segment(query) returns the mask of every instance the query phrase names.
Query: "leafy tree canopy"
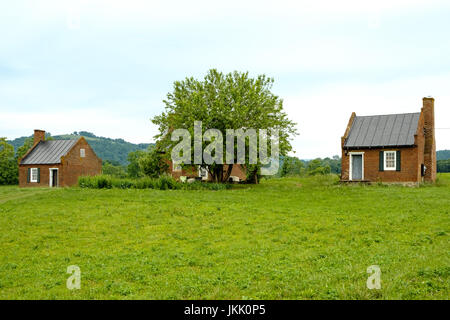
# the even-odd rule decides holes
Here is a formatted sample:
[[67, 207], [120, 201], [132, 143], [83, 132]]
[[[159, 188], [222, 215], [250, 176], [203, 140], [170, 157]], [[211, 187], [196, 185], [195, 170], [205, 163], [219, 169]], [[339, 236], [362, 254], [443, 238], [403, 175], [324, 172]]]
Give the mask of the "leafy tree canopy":
[[103, 161], [102, 169], [102, 173], [106, 175], [109, 175], [114, 177], [123, 178], [127, 177], [127, 173], [124, 166], [120, 165], [121, 164], [117, 162]]
[[16, 155], [16, 157], [17, 161], [23, 157], [33, 145], [34, 140], [32, 139], [34, 138], [26, 138], [23, 145], [17, 148]]
[[450, 159], [446, 160], [438, 160], [437, 163], [437, 172], [442, 173], [446, 173], [450, 172]]
[[[280, 154], [284, 155], [291, 150], [290, 138], [296, 134], [295, 123], [290, 120], [283, 109], [283, 100], [271, 92], [274, 80], [263, 75], [251, 78], [247, 72], [242, 73], [237, 71], [225, 74], [212, 68], [202, 80], [198, 80], [191, 77], [174, 83], [173, 91], [167, 94], [167, 98], [164, 102], [166, 106], [162, 114], [153, 118], [152, 122], [158, 126], [160, 134], [156, 136], [160, 147], [169, 152], [178, 142], [170, 141], [170, 133], [175, 129], [187, 129], [193, 138], [194, 128], [194, 121], [202, 121], [202, 131], [213, 128], [221, 131], [224, 138], [226, 134], [226, 129], [279, 129], [279, 144]], [[216, 164], [209, 166], [203, 163], [202, 167], [207, 168], [216, 181], [222, 181], [227, 179], [231, 170], [231, 165], [225, 174], [223, 171], [224, 165]], [[258, 174], [258, 166], [250, 167], [246, 161], [246, 168], [250, 168], [254, 175]], [[223, 138], [223, 150], [226, 150], [226, 139]], [[202, 150], [210, 143], [204, 142]]]
[[143, 156], [139, 158], [139, 168], [141, 169], [142, 173], [149, 177], [156, 178], [165, 173], [166, 173], [169, 167], [165, 158], [156, 148], [152, 148], [149, 152], [146, 152]]
[[0, 138], [0, 185], [18, 184], [18, 165], [15, 157], [14, 150], [13, 146], [6, 141], [6, 138]]

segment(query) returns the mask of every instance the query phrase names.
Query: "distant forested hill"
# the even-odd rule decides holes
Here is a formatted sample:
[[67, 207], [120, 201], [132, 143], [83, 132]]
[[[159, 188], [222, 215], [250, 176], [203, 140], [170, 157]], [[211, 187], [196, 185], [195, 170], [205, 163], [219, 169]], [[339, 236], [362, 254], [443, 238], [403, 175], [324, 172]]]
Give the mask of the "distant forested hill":
[[437, 160], [445, 160], [450, 159], [450, 150], [440, 150], [442, 151], [437, 151]]
[[[148, 148], [150, 144], [144, 143], [138, 144], [134, 144], [121, 139], [114, 139], [103, 137], [99, 137], [89, 132], [81, 131], [70, 134], [51, 136], [55, 139], [77, 139], [83, 136], [101, 159], [110, 161], [114, 163], [119, 163], [123, 165], [127, 165], [127, 157], [129, 153], [138, 150], [144, 150]], [[8, 142], [14, 146], [15, 150], [24, 144], [26, 137], [21, 137]]]

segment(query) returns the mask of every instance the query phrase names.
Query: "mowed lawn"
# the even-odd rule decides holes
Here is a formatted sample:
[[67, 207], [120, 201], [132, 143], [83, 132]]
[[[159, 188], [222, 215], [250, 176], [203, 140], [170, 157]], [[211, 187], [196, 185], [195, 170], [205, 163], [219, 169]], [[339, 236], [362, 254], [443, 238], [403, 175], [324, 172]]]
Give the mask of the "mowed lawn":
[[[233, 189], [220, 191], [98, 190], [74, 188], [48, 189], [20, 189], [16, 187], [0, 187], [0, 299], [449, 299], [450, 261], [449, 257], [450, 211], [450, 175], [440, 175], [437, 186], [408, 187], [396, 186], [345, 186], [336, 184], [336, 177], [272, 179], [255, 186], [240, 185]], [[381, 269], [381, 290], [370, 290], [366, 288], [367, 268], [377, 264]], [[66, 289], [68, 265], [78, 265], [81, 270], [81, 290]]]

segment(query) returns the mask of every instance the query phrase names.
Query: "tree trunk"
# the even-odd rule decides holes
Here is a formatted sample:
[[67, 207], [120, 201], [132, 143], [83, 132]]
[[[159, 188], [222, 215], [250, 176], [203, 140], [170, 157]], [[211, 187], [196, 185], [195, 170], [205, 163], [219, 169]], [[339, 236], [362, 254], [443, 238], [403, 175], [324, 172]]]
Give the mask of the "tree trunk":
[[224, 181], [227, 182], [231, 174], [233, 167], [234, 164], [229, 164], [226, 172], [224, 177]]
[[218, 183], [222, 183], [223, 181], [223, 165], [219, 166], [218, 166], [215, 171], [216, 171], [217, 181]]
[[208, 167], [208, 172], [214, 182], [218, 183], [222, 183], [228, 181], [229, 177], [230, 177], [233, 166], [233, 164], [232, 164], [230, 165], [229, 165], [225, 173], [224, 170], [224, 165], [216, 165], [214, 169], [210, 167]]

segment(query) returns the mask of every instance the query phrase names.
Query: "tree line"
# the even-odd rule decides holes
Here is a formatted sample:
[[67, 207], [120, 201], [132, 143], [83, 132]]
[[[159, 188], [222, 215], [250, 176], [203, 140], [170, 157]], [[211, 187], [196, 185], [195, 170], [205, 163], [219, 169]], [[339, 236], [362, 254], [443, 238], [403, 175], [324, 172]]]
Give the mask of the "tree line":
[[102, 170], [104, 175], [109, 175], [120, 178], [140, 178], [145, 177], [156, 178], [167, 172], [169, 168], [168, 161], [163, 154], [162, 154], [156, 149], [154, 145], [150, 145], [146, 150], [137, 150], [129, 153], [127, 158], [128, 164], [124, 165], [116, 161], [107, 160], [103, 162]]
[[[150, 146], [147, 150], [140, 150], [129, 153], [128, 158], [129, 165], [124, 166], [117, 162], [111, 161], [103, 161], [103, 173], [109, 175], [120, 178], [131, 178], [150, 177], [155, 178], [164, 173], [170, 168], [167, 166], [168, 160], [164, 154], [158, 153], [154, 146]], [[286, 156], [280, 160], [280, 168], [276, 176], [277, 177], [299, 176], [310, 175], [341, 174], [341, 158], [337, 155], [330, 158], [319, 158], [311, 160], [301, 160], [296, 157]]]
[[450, 159], [446, 159], [448, 160], [438, 160], [437, 163], [437, 172], [440, 173], [449, 173], [450, 171]]
[[284, 177], [289, 176], [319, 175], [323, 175], [332, 173], [335, 174], [341, 174], [341, 158], [336, 155], [331, 158], [328, 157], [323, 159], [318, 158], [311, 160], [301, 160], [296, 157], [285, 156], [281, 161], [282, 163], [278, 176]]
[[19, 159], [25, 155], [28, 150], [32, 147], [33, 143], [33, 139], [29, 138], [25, 139], [23, 145], [17, 148], [15, 152], [13, 145], [7, 142], [6, 138], [2, 137], [4, 138], [0, 138], [0, 185], [11, 185], [18, 184], [18, 163]]

